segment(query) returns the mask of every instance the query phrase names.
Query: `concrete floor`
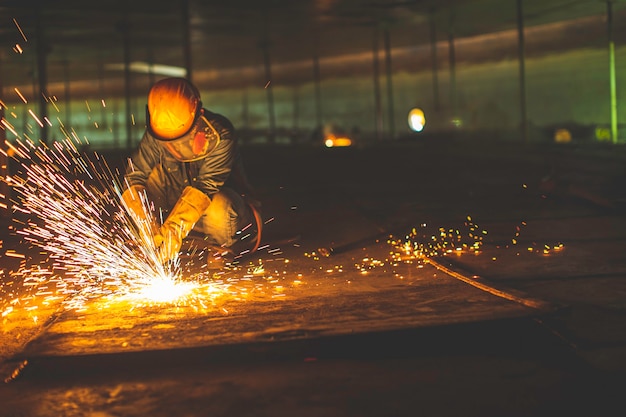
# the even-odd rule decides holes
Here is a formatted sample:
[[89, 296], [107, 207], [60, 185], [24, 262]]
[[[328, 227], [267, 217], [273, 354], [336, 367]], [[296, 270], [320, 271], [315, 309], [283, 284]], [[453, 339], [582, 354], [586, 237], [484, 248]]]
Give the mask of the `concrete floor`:
[[[621, 147], [534, 145], [428, 141], [424, 140], [350, 149], [327, 149], [303, 147], [245, 147], [244, 154], [250, 175], [263, 201], [268, 247], [202, 283], [200, 294], [176, 305], [161, 304], [137, 305], [123, 300], [96, 299], [80, 312], [57, 305], [40, 305], [35, 323], [32, 311], [15, 309], [3, 317], [0, 416], [133, 416], [137, 415], [372, 416], [436, 415], [445, 416], [622, 416], [626, 407], [622, 398], [626, 383], [626, 186], [626, 152]], [[5, 288], [17, 263], [3, 252], [3, 280]], [[399, 250], [407, 241], [427, 256], [422, 259]], [[21, 246], [13, 238], [6, 237], [3, 249]], [[206, 295], [217, 284], [220, 296]], [[108, 156], [113, 164], [119, 156]]]

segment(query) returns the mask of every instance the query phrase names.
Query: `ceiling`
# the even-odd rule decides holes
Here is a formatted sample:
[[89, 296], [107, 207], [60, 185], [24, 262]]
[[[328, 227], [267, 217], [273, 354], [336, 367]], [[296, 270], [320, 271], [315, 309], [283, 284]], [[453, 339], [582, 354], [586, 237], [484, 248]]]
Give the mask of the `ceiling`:
[[[388, 30], [391, 47], [425, 45], [430, 42], [430, 22], [434, 23], [438, 40], [445, 40], [451, 32], [458, 38], [515, 29], [517, 24], [517, 0], [231, 0], [227, 1], [199, 0], [134, 0], [130, 1], [24, 0], [0, 0], [0, 72], [5, 90], [14, 85], [27, 85], [37, 78], [37, 51], [40, 46], [46, 51], [47, 83], [61, 83], [65, 81], [89, 83], [112, 74], [121, 75], [120, 65], [126, 60], [181, 67], [190, 61], [193, 77], [201, 77], [204, 72], [216, 72], [241, 68], [263, 68], [265, 61], [275, 65], [350, 54], [371, 53], [375, 38], [379, 48], [384, 48], [382, 37], [373, 35]], [[605, 15], [607, 10], [606, 0], [523, 0], [524, 22], [526, 27], [590, 16]], [[621, 18], [625, 17], [626, 0], [615, 0], [612, 4], [613, 11]], [[185, 55], [185, 45], [189, 45], [191, 53]]]

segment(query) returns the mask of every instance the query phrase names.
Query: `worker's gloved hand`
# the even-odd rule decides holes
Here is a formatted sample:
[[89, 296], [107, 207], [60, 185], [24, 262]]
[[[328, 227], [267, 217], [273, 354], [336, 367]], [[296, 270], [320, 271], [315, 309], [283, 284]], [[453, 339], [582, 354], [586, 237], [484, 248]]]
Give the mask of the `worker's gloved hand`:
[[159, 229], [155, 220], [149, 211], [147, 198], [145, 192], [145, 187], [138, 185], [133, 185], [124, 191], [121, 197], [122, 202], [125, 209], [139, 229], [142, 240], [152, 243], [153, 238]]
[[180, 251], [184, 237], [182, 236], [183, 232], [177, 225], [171, 222], [169, 223], [165, 222], [154, 237], [154, 244], [157, 251], [157, 256], [160, 262], [163, 264], [175, 257], [176, 254]]
[[193, 187], [187, 186], [183, 191], [176, 204], [156, 235], [155, 234], [154, 241], [158, 257], [161, 263], [165, 263], [173, 258], [181, 248], [183, 239], [187, 236], [195, 224], [206, 210], [211, 203], [211, 199], [203, 192]]

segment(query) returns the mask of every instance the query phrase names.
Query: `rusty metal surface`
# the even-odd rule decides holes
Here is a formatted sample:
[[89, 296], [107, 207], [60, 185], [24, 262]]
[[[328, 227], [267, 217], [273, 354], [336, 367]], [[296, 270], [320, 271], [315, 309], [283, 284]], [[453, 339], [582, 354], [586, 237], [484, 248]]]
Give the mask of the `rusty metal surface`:
[[[304, 415], [349, 416], [417, 415], [466, 416], [591, 415], [610, 416], [625, 406], [621, 396], [626, 386], [624, 307], [624, 217], [618, 208], [607, 208], [566, 193], [543, 196], [532, 185], [543, 173], [544, 156], [530, 152], [490, 149], [490, 154], [433, 146], [406, 145], [393, 149], [326, 154], [311, 152], [301, 159], [290, 160], [277, 149], [258, 156], [259, 180], [265, 182], [270, 198], [265, 212], [276, 219], [268, 225], [268, 233], [299, 233], [301, 240], [275, 251], [273, 247], [220, 274], [203, 278], [195, 296], [175, 305], [144, 304], [113, 297], [94, 299], [83, 309], [58, 309], [53, 305], [13, 311], [3, 318], [2, 347], [13, 346], [2, 371], [20, 371], [0, 388], [0, 416], [227, 415], [281, 416]], [[390, 234], [401, 240], [410, 228], [422, 229], [431, 243], [430, 230], [459, 231], [465, 240], [469, 213], [471, 228], [487, 231], [479, 250], [454, 250], [431, 257], [431, 264], [409, 256], [391, 259], [397, 247], [389, 243]], [[597, 157], [559, 153], [579, 183], [621, 205], [623, 161], [614, 154]], [[537, 309], [497, 295], [498, 290], [560, 309]], [[473, 280], [496, 290], [495, 294], [468, 284]], [[466, 281], [435, 267], [436, 263], [464, 276]], [[456, 170], [440, 170], [440, 161], [446, 159]], [[283, 163], [266, 167], [268, 155]], [[438, 174], [432, 181], [418, 181], [434, 172]], [[428, 155], [414, 165], [415, 155]]]
[[[251, 287], [246, 296], [225, 296], [205, 301], [206, 308], [199, 307], [196, 302], [186, 305], [163, 305], [139, 307], [130, 302], [118, 301], [92, 302], [81, 312], [63, 312], [51, 326], [19, 355], [25, 358], [50, 355], [80, 355], [246, 343], [264, 341], [277, 341], [441, 325], [540, 314], [542, 310], [527, 307], [469, 286], [430, 266], [431, 265], [398, 264], [389, 270], [362, 275], [357, 272], [329, 276], [326, 272], [301, 278], [298, 284], [279, 278], [282, 289], [277, 294], [276, 284], [268, 285], [266, 279], [261, 277], [234, 284], [230, 291], [242, 291], [246, 286]], [[355, 263], [351, 256], [345, 256], [336, 263]]]

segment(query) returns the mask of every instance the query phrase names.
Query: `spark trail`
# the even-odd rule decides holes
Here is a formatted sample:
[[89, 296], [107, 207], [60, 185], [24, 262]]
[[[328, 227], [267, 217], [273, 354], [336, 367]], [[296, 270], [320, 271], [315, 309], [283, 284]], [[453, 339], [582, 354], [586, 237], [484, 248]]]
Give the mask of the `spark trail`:
[[[282, 296], [282, 286], [259, 265], [253, 265], [247, 274], [243, 266], [232, 267], [230, 276], [223, 271], [208, 271], [202, 261], [212, 255], [203, 248], [191, 248], [191, 258], [183, 264], [177, 254], [172, 261], [162, 265], [154, 248], [151, 228], [136, 222], [121, 204], [123, 174], [112, 171], [102, 155], [82, 153], [72, 137], [66, 136], [65, 140], [48, 145], [17, 139], [7, 144], [18, 169], [5, 179], [14, 194], [13, 204], [15, 232], [31, 249], [23, 252], [6, 251], [6, 256], [23, 259], [18, 272], [2, 271], [0, 317], [6, 317], [18, 310], [36, 312], [39, 307], [60, 302], [64, 309], [84, 310], [91, 300], [99, 299], [99, 305], [128, 301], [135, 307], [158, 304], [182, 305], [201, 311], [214, 308], [225, 300], [247, 300], [251, 294], [271, 297]], [[33, 246], [48, 258], [33, 265], [26, 265]], [[143, 201], [144, 210], [154, 216], [154, 207]], [[251, 275], [260, 279], [251, 281]]]
[[104, 295], [119, 291], [136, 292], [155, 280], [176, 280], [180, 274], [180, 264], [176, 261], [165, 266], [160, 264], [151, 245], [147, 244], [149, 237], [138, 228], [120, 204], [121, 186], [118, 175], [114, 175], [103, 158], [96, 154], [91, 158], [80, 152], [70, 138], [49, 146], [35, 144], [29, 141], [17, 141], [10, 145], [19, 164], [19, 171], [6, 179], [16, 194], [14, 206], [19, 215], [27, 218], [25, 225], [16, 231], [25, 241], [49, 254], [51, 269], [64, 271], [63, 281], [66, 293], [86, 297]]

